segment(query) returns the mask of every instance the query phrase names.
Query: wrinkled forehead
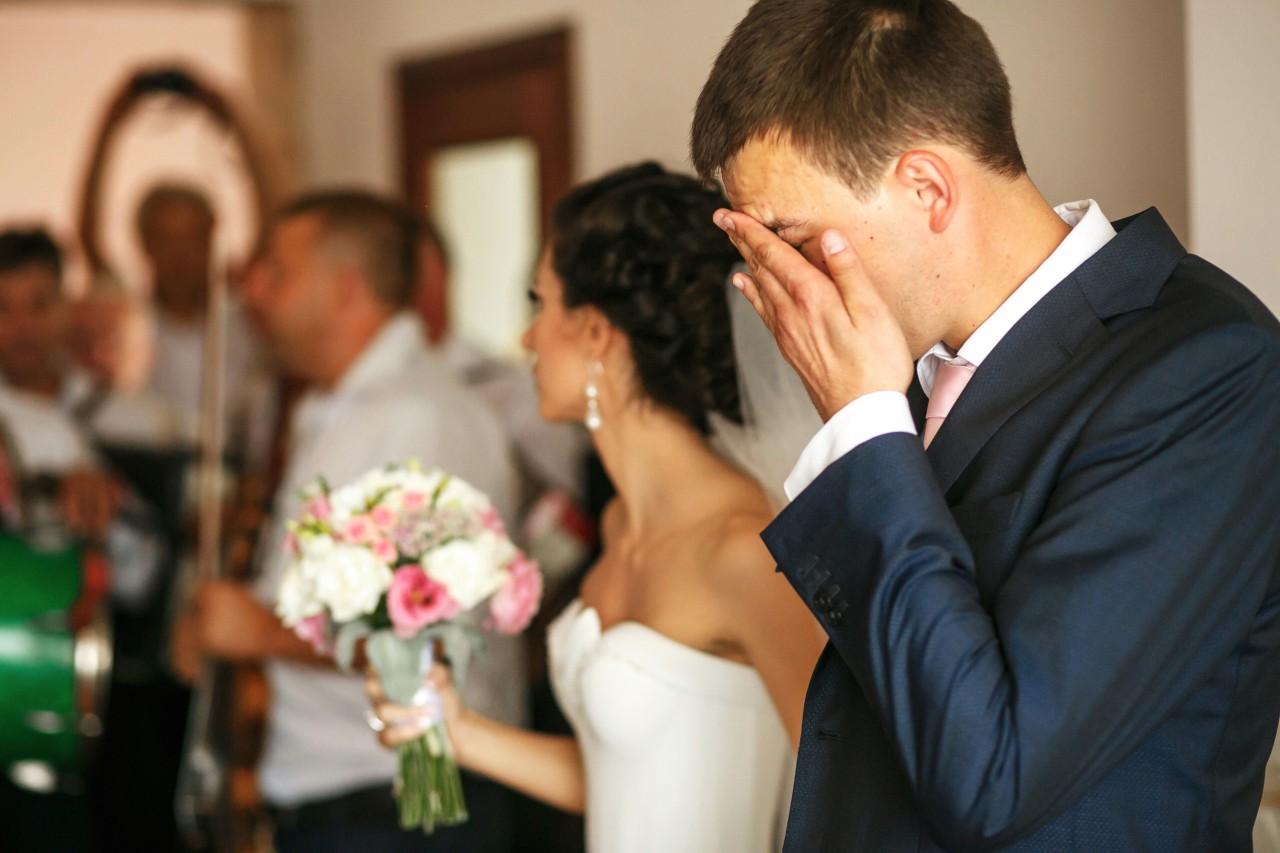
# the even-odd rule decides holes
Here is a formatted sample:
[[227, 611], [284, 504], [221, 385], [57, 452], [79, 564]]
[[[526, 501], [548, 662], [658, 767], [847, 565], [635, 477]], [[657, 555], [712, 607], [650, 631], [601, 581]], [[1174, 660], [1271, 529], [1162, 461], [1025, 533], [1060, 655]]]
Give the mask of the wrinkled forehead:
[[804, 152], [785, 139], [775, 136], [760, 136], [748, 141], [726, 163], [721, 172], [721, 177], [727, 196], [736, 210], [748, 212], [759, 217], [775, 207], [787, 207], [807, 195], [816, 180], [823, 175]]

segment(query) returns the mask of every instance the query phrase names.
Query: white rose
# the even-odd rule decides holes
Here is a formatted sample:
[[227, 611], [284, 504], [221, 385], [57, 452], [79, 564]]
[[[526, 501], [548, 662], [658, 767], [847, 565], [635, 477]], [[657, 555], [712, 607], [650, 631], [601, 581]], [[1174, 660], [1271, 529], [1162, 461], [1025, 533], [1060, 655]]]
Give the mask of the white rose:
[[301, 565], [300, 569], [306, 577], [315, 577], [315, 563], [322, 564], [331, 554], [335, 546], [333, 538], [327, 534], [298, 536], [298, 541]]
[[371, 613], [376, 609], [382, 596], [390, 584], [392, 577], [391, 569], [364, 547], [344, 544], [335, 544], [315, 578], [316, 598], [327, 607], [336, 622], [346, 622]]
[[427, 576], [445, 586], [451, 596], [463, 610], [468, 610], [484, 600], [501, 586], [503, 579], [497, 563], [484, 550], [477, 548], [473, 542], [458, 539], [430, 551], [422, 558], [422, 564]]
[[330, 493], [329, 498], [331, 513], [331, 523], [334, 529], [341, 530], [346, 521], [356, 515], [363, 514], [365, 510], [366, 496], [362, 489], [354, 484], [345, 486]]
[[304, 574], [302, 560], [295, 560], [287, 567], [278, 590], [275, 612], [287, 626], [292, 627], [307, 618], [321, 612], [324, 606], [315, 596], [314, 586]]
[[517, 550], [508, 537], [499, 535], [487, 530], [477, 535], [475, 539], [475, 545], [482, 555], [496, 568], [504, 566], [517, 555]]
[[449, 479], [440, 496], [438, 505], [442, 507], [457, 508], [472, 513], [477, 513], [491, 507], [491, 503], [485, 495], [474, 487], [459, 478], [454, 477]]

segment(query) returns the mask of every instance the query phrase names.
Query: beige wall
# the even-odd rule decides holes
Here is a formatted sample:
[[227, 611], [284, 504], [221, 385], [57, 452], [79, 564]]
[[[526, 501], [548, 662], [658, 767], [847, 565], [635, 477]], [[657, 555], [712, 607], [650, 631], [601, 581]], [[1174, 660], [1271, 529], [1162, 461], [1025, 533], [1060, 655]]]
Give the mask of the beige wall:
[[587, 176], [624, 162], [653, 157], [675, 166], [686, 162], [688, 125], [698, 90], [723, 39], [750, 4], [746, 0], [380, 0], [296, 0], [302, 56], [301, 75], [305, 173], [315, 182], [362, 182], [390, 190], [398, 189], [393, 73], [398, 61], [469, 44], [481, 44], [563, 23], [571, 24], [577, 33], [574, 48], [579, 176]]
[[[1004, 60], [1013, 84], [1017, 127], [1032, 176], [1051, 203], [1094, 196], [1113, 219], [1156, 205], [1188, 246], [1241, 278], [1280, 309], [1280, 242], [1267, 233], [1280, 189], [1280, 11], [1276, 0], [1083, 0], [1068, 4], [1046, 0], [959, 0], [961, 6], [986, 26]], [[751, 0], [364, 0], [296, 0], [304, 58], [300, 69], [305, 173], [312, 182], [355, 181], [398, 190], [392, 73], [398, 61], [468, 43], [481, 43], [564, 21], [576, 26], [579, 175], [583, 176], [650, 155], [672, 165], [687, 165], [687, 131], [694, 101], [715, 53]]]
[[[232, 3], [216, 4], [43, 0], [0, 4], [0, 110], [6, 131], [0, 134], [0, 225], [45, 223], [69, 246], [74, 241], [82, 181], [93, 141], [109, 98], [137, 67], [177, 62], [193, 69], [230, 98], [250, 122], [260, 150], [279, 185], [290, 186], [289, 143], [292, 95], [287, 74], [289, 64], [286, 10], [272, 5], [249, 10]], [[166, 108], [153, 99], [130, 118], [112, 151], [105, 187], [104, 237], [108, 256], [133, 284], [145, 280], [133, 233], [132, 214], [140, 195], [156, 179], [177, 178], [208, 190], [221, 213], [220, 255], [244, 257], [255, 227], [250, 189], [236, 151], [205, 113], [189, 108]], [[260, 121], [259, 101], [268, 108], [269, 121]], [[270, 90], [256, 84], [263, 77], [274, 78]]]
[[1191, 248], [1243, 281], [1280, 314], [1280, 240], [1276, 232], [1280, 197], [1280, 2], [1274, 0], [1187, 0], [1190, 118]]
[[[750, 4], [748, 0], [478, 0], [466, 3], [416, 0], [371, 0], [357, 4], [336, 0], [297, 0], [304, 58], [301, 74], [307, 173], [315, 181], [363, 181], [394, 190], [397, 178], [392, 72], [397, 60], [468, 42], [480, 42], [565, 20], [576, 25], [580, 176], [589, 175], [624, 162], [652, 155], [672, 165], [687, 165], [687, 132], [694, 101], [718, 48]], [[1128, 215], [1156, 203], [1181, 235], [1188, 231], [1182, 14], [1173, 0], [1084, 0], [1066, 5], [1046, 0], [1014, 4], [999, 0], [961, 0], [961, 5], [987, 26], [1008, 67], [1015, 91], [1017, 122], [1032, 172], [1044, 193], [1055, 203], [1094, 195], [1112, 216]]]
[[959, 5], [985, 25], [1006, 66], [1014, 92], [1016, 125], [1030, 173], [1051, 204], [1093, 196], [1113, 220], [1156, 205], [1182, 239], [1189, 237], [1184, 42], [1184, 17], [1179, 0], [1076, 0], [1070, 4], [1045, 0], [958, 0]]
[[[241, 19], [233, 7], [172, 8], [150, 4], [41, 2], [0, 5], [0, 113], [8, 130], [0, 135], [0, 224], [46, 222], [68, 244], [73, 236], [80, 189], [92, 141], [108, 98], [137, 64], [179, 59], [198, 69], [210, 79], [236, 87], [244, 83], [243, 31]], [[162, 118], [152, 113], [137, 117], [118, 148], [107, 184], [105, 227], [108, 254], [135, 280], [142, 275], [130, 228], [132, 206], [150, 178], [161, 175], [219, 184], [216, 171], [195, 162], [217, 156], [218, 145], [188, 122]], [[230, 185], [220, 194], [227, 205], [239, 205], [245, 195]], [[232, 246], [244, 242], [243, 229], [231, 224], [225, 237]]]

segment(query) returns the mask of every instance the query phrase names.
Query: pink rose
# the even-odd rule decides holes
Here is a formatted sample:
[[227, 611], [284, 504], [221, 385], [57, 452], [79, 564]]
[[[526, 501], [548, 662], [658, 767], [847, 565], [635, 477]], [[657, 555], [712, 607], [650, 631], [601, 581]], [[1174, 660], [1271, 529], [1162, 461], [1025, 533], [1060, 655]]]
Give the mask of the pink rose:
[[371, 546], [371, 550], [378, 559], [387, 564], [391, 565], [395, 563], [397, 559], [397, 551], [394, 543], [388, 539], [376, 539]]
[[369, 519], [373, 525], [378, 531], [383, 532], [389, 531], [395, 523], [396, 517], [395, 513], [389, 508], [383, 505], [379, 505], [371, 510], [368, 515]]
[[406, 491], [402, 497], [403, 509], [407, 512], [413, 512], [419, 510], [425, 505], [427, 497], [425, 493], [414, 491]]
[[516, 634], [524, 630], [537, 611], [542, 592], [542, 578], [536, 562], [521, 553], [507, 565], [508, 577], [505, 583], [492, 597], [490, 603], [490, 616], [485, 627], [502, 633]]
[[399, 636], [408, 638], [413, 636], [422, 628], [435, 622], [450, 618], [459, 612], [459, 606], [449, 595], [446, 587], [428, 577], [419, 566], [407, 566], [395, 572], [387, 594], [387, 607], [394, 631]]
[[309, 644], [318, 654], [327, 655], [332, 654], [332, 646], [329, 636], [329, 621], [326, 613], [322, 612], [299, 621], [294, 627], [295, 634]]
[[499, 512], [494, 508], [489, 508], [479, 512], [479, 517], [485, 530], [500, 536], [506, 536], [506, 528]]
[[343, 538], [349, 542], [362, 543], [369, 541], [375, 533], [374, 527], [367, 516], [355, 516], [347, 521], [343, 528]]
[[326, 520], [330, 517], [331, 511], [328, 495], [320, 494], [305, 502], [302, 508], [302, 516], [309, 516], [318, 520]]

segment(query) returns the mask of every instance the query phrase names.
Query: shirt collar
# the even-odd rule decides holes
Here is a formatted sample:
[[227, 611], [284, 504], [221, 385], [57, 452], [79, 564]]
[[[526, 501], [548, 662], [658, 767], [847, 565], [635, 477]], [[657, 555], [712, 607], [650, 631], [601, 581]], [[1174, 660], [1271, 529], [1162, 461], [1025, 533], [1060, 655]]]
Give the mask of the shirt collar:
[[417, 316], [409, 311], [401, 311], [386, 321], [366, 347], [333, 387], [327, 391], [309, 390], [299, 402], [294, 419], [294, 433], [310, 433], [310, 429], [335, 400], [357, 394], [400, 372], [410, 360], [424, 352], [426, 348], [422, 325]]
[[974, 332], [956, 353], [941, 342], [937, 343], [917, 362], [917, 376], [926, 396], [931, 393], [939, 362], [970, 364], [977, 368], [1011, 329], [1048, 293], [1117, 234], [1094, 199], [1087, 199], [1056, 206], [1053, 211], [1072, 229], [1050, 255]]

